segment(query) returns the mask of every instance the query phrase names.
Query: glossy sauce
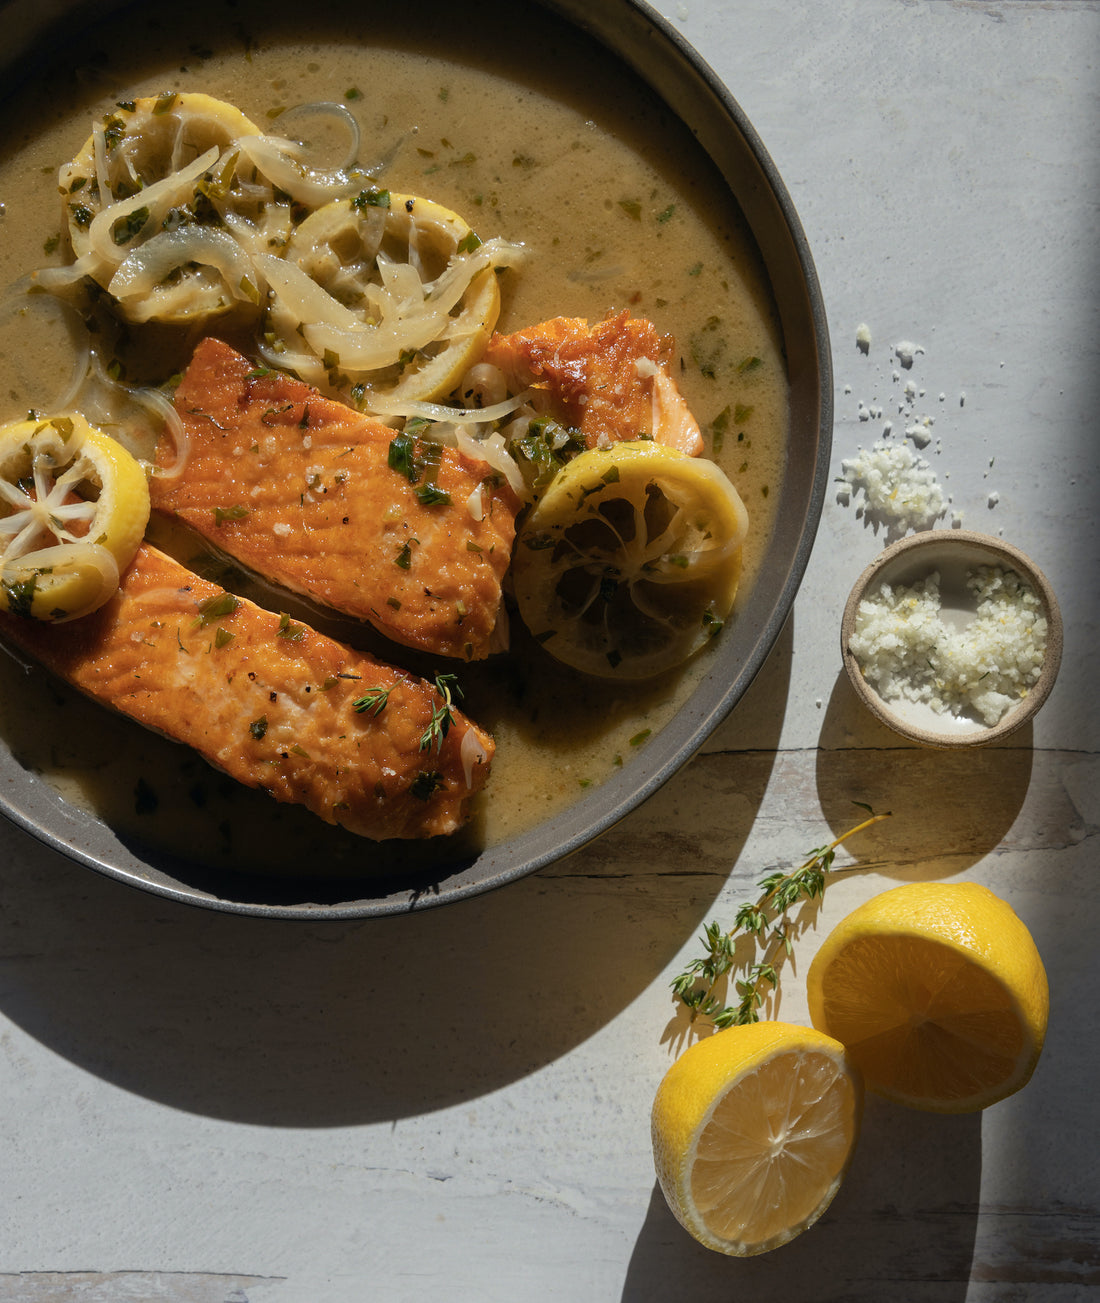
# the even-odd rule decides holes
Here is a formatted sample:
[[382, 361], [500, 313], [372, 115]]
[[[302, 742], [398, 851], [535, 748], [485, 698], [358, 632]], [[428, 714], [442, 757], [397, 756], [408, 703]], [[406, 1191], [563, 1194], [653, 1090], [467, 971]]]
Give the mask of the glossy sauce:
[[[42, 76], [5, 105], [5, 140], [0, 153], [0, 286], [62, 256], [46, 249], [60, 222], [56, 169], [79, 151], [94, 121], [120, 101], [167, 90], [201, 90], [234, 103], [265, 130], [277, 110], [305, 101], [342, 100], [356, 115], [364, 132], [360, 161], [387, 160], [379, 179], [392, 189], [427, 196], [456, 210], [485, 238], [500, 234], [529, 250], [523, 271], [505, 275], [501, 331], [558, 315], [599, 318], [624, 306], [675, 337], [681, 359], [678, 382], [707, 439], [707, 450], [733, 478], [751, 514], [741, 595], [751, 589], [772, 527], [787, 441], [787, 384], [769, 291], [739, 215], [689, 136], [644, 90], [566, 27], [486, 6], [461, 21], [441, 15], [417, 28], [435, 33], [412, 49], [408, 34], [348, 19], [303, 35], [270, 4], [217, 21], [192, 8], [163, 29], [143, 11], [138, 24], [96, 29], [107, 58], [93, 84], [66, 99], [67, 78]], [[321, 862], [337, 876], [447, 861], [468, 849], [498, 842], [552, 814], [629, 762], [676, 710], [707, 663], [705, 651], [683, 671], [638, 689], [586, 680], [565, 671], [526, 638], [516, 618], [511, 653], [487, 666], [459, 667], [466, 711], [495, 732], [499, 749], [487, 795], [467, 832], [443, 845], [375, 847], [224, 780], [183, 749], [148, 734], [0, 655], [0, 729], [14, 756], [129, 835], [205, 863], [296, 875]], [[32, 395], [57, 384], [58, 328], [0, 320], [0, 420], [14, 419], [50, 400]], [[335, 618], [304, 610], [319, 627], [424, 674], [455, 667], [410, 656]], [[168, 338], [131, 360], [158, 384], [186, 360], [192, 341]], [[189, 541], [154, 524], [157, 540], [208, 574], [222, 566]], [[303, 607], [235, 576], [232, 583], [297, 614]], [[210, 32], [228, 29], [223, 49], [212, 49]]]

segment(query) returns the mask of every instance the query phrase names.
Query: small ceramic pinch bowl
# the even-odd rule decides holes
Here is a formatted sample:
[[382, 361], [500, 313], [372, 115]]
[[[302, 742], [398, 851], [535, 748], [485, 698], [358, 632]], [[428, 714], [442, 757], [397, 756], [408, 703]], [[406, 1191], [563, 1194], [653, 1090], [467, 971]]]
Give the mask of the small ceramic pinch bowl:
[[[1044, 574], [1023, 552], [998, 538], [962, 530], [936, 530], [906, 537], [890, 546], [861, 574], [850, 594], [841, 621], [841, 648], [845, 669], [858, 697], [879, 720], [901, 735], [923, 746], [946, 749], [979, 747], [1011, 734], [1034, 716], [1049, 695], [1059, 669], [1062, 647], [1062, 622], [1057, 600]], [[883, 585], [910, 588], [938, 574], [940, 609], [929, 617], [940, 621], [944, 639], [951, 639], [974, 627], [979, 597], [968, 585], [968, 578], [985, 566], [1017, 574], [1038, 597], [1037, 615], [1046, 621], [1045, 647], [1038, 676], [1016, 703], [990, 723], [965, 695], [950, 709], [936, 708], [920, 691], [898, 692], [880, 672], [884, 657], [876, 664], [864, 644], [866, 631], [859, 622], [861, 602], [879, 600]], [[925, 685], [942, 649], [938, 644], [927, 656], [910, 649], [911, 685]], [[901, 631], [905, 617], [898, 613], [879, 626], [882, 632]], [[915, 618], [928, 619], [930, 614], [923, 607]]]

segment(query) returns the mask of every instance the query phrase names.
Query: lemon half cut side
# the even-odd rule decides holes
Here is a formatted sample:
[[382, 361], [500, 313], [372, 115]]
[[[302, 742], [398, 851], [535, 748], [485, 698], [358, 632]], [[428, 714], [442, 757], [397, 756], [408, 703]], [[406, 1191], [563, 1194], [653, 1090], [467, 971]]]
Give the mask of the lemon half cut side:
[[87, 614], [105, 603], [117, 589], [120, 573], [130, 563], [141, 541], [150, 516], [147, 478], [140, 464], [121, 444], [88, 424], [81, 415], [74, 414], [14, 422], [0, 428], [0, 610], [57, 623]]
[[652, 1111], [652, 1137], [657, 1178], [672, 1212], [690, 1234], [706, 1247], [731, 1256], [753, 1256], [779, 1247], [816, 1223], [836, 1195], [849, 1164], [859, 1130], [863, 1098], [860, 1077], [840, 1042], [810, 1028], [770, 1021], [731, 1027], [695, 1043], [675, 1061], [658, 1087]]
[[1050, 997], [1045, 970], [1031, 933], [1007, 903], [985, 887], [974, 883], [911, 883], [880, 893], [845, 917], [827, 937], [807, 973], [807, 995], [813, 1025], [842, 1041], [863, 1072], [868, 1088], [901, 1104], [930, 1111], [960, 1113], [979, 1110], [1019, 1090], [1029, 1080], [1043, 1049]]
[[748, 516], [737, 490], [718, 465], [651, 441], [636, 441], [581, 453], [557, 475], [532, 511], [518, 539], [513, 560], [514, 589], [521, 616], [533, 635], [554, 658], [584, 673], [608, 679], [639, 680], [653, 677], [682, 663], [708, 643], [732, 611], [740, 576], [742, 545], [748, 530]]

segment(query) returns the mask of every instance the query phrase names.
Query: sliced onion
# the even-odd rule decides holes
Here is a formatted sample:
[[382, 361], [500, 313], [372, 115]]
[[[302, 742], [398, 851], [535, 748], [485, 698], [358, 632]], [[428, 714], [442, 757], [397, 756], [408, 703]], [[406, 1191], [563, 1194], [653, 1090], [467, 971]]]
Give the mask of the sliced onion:
[[490, 265], [478, 252], [474, 256], [455, 260], [437, 281], [421, 305], [402, 310], [403, 304], [397, 308], [395, 320], [372, 326], [357, 323], [353, 328], [340, 327], [323, 320], [305, 324], [303, 331], [306, 340], [318, 353], [331, 352], [337, 356], [342, 368], [359, 371], [377, 370], [396, 363], [403, 352], [423, 349], [436, 340], [447, 326], [450, 312], [461, 299], [473, 277]]
[[484, 520], [484, 485], [479, 482], [468, 496], [466, 505], [471, 518], [478, 522]]
[[94, 276], [102, 266], [102, 260], [92, 252], [88, 252], [67, 266], [42, 268], [31, 274], [35, 285], [50, 293], [58, 293], [70, 288], [88, 276]]
[[456, 426], [465, 425], [469, 426], [488, 423], [501, 419], [523, 406], [527, 399], [527, 394], [516, 395], [489, 407], [477, 409], [457, 408], [429, 402], [414, 400], [391, 399], [384, 395], [375, 395], [368, 390], [365, 401], [371, 402], [371, 409], [375, 414], [389, 416], [419, 417], [435, 422], [446, 422]]
[[317, 101], [297, 105], [282, 113], [278, 120], [281, 129], [295, 122], [312, 117], [331, 119], [341, 125], [348, 133], [348, 144], [343, 160], [338, 166], [345, 170], [351, 168], [358, 158], [361, 138], [358, 121], [346, 106], [338, 102], [328, 101]]
[[[112, 230], [116, 222], [143, 207], [149, 207], [151, 218], [158, 219], [171, 207], [190, 196], [194, 182], [215, 165], [219, 157], [219, 147], [213, 146], [188, 166], [146, 187], [131, 197], [111, 204], [96, 215], [88, 229], [90, 244], [94, 251], [111, 266], [117, 265], [126, 255], [126, 250], [118, 246], [113, 239]], [[103, 189], [102, 194], [110, 194], [109, 190]]]
[[508, 450], [507, 444], [501, 435], [495, 432], [480, 441], [459, 426], [455, 432], [457, 448], [467, 457], [484, 462], [504, 477], [517, 496], [526, 499], [529, 494], [518, 466]]
[[156, 463], [150, 472], [159, 479], [173, 479], [179, 476], [186, 466], [190, 455], [191, 439], [173, 403], [162, 391], [152, 388], [131, 390], [131, 395], [138, 404], [143, 406], [161, 420], [175, 450], [175, 459], [166, 467]]
[[192, 263], [213, 267], [220, 273], [233, 297], [243, 301], [259, 302], [240, 287], [245, 280], [251, 281], [258, 295], [262, 288], [254, 264], [231, 234], [217, 228], [189, 225], [170, 231], [161, 231], [126, 255], [106, 288], [115, 298], [122, 300], [150, 293], [173, 271]]
[[468, 728], [464, 734], [460, 746], [459, 753], [463, 768], [467, 788], [472, 789], [474, 772], [477, 767], [486, 763], [488, 756], [477, 735], [476, 731], [472, 728]]
[[366, 178], [363, 174], [342, 169], [326, 171], [313, 171], [304, 166], [295, 155], [301, 151], [295, 142], [274, 136], [259, 135], [241, 138], [237, 143], [242, 152], [267, 179], [294, 199], [313, 208], [317, 208], [330, 201], [347, 195], [361, 187]]
[[281, 303], [298, 323], [330, 320], [350, 330], [363, 327], [363, 323], [357, 315], [330, 295], [296, 264], [270, 254], [258, 254], [255, 258], [256, 264], [264, 274]]

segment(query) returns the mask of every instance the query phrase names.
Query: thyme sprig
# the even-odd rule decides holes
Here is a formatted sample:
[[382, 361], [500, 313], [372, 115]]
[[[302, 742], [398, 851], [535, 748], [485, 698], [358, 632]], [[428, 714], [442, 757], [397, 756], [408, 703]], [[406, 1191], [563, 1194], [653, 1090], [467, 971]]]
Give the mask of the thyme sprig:
[[[762, 894], [755, 902], [745, 902], [737, 911], [733, 927], [726, 931], [715, 921], [705, 927], [702, 938], [707, 953], [691, 962], [670, 984], [675, 995], [689, 1011], [692, 1024], [700, 1017], [710, 1020], [716, 1029], [757, 1022], [768, 989], [778, 988], [780, 967], [793, 953], [793, 935], [788, 913], [796, 904], [822, 898], [830, 876], [860, 869], [859, 863], [833, 868], [837, 848], [850, 837], [891, 815], [874, 813], [867, 804], [854, 802], [870, 815], [833, 841], [810, 852], [801, 865], [792, 871], [774, 870], [757, 881]], [[748, 937], [759, 956], [733, 984], [740, 999], [736, 1005], [724, 1006], [715, 989], [736, 964], [737, 935]]]
[[450, 727], [455, 721], [453, 710], [456, 699], [461, 701], [463, 694], [458, 685], [456, 674], [442, 674], [435, 675], [435, 686], [441, 700], [437, 704], [433, 702], [431, 719], [428, 727], [420, 739], [419, 748], [422, 752], [434, 746], [438, 754]]

